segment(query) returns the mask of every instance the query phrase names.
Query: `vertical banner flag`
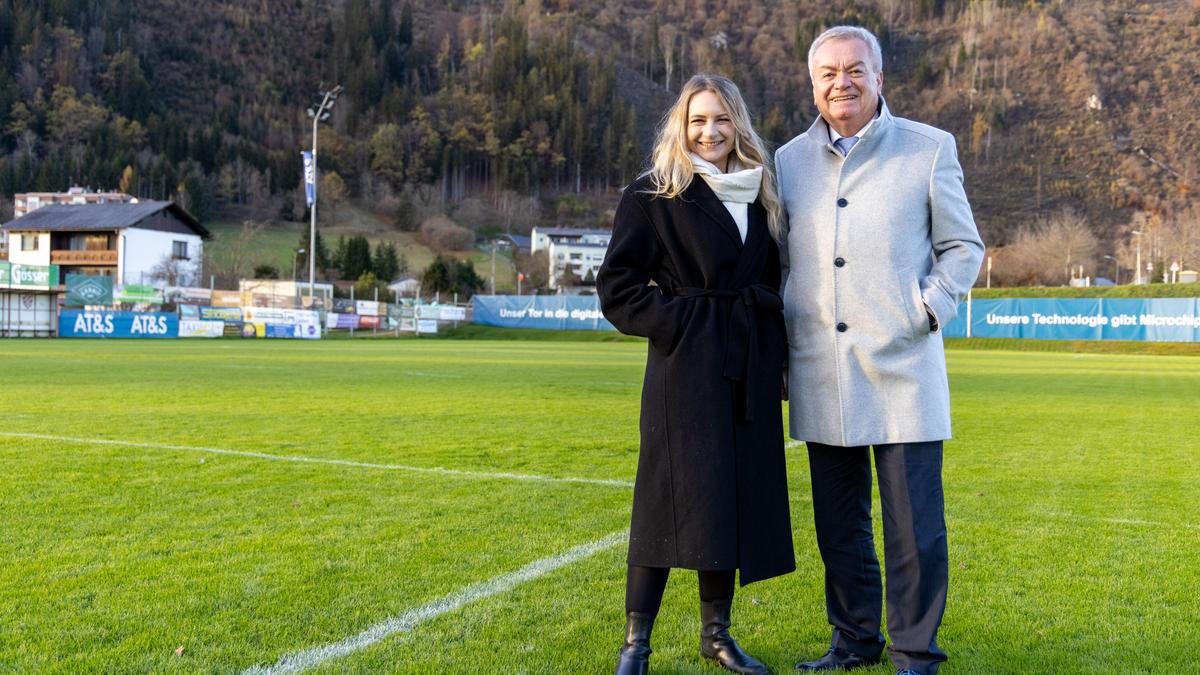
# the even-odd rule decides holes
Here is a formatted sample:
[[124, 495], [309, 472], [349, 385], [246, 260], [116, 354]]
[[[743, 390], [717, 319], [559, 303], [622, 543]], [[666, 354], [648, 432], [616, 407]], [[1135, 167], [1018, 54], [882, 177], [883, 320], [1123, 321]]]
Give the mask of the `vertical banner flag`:
[[305, 188], [307, 206], [311, 208], [314, 204], [316, 195], [315, 174], [315, 167], [313, 155], [312, 151], [302, 151]]

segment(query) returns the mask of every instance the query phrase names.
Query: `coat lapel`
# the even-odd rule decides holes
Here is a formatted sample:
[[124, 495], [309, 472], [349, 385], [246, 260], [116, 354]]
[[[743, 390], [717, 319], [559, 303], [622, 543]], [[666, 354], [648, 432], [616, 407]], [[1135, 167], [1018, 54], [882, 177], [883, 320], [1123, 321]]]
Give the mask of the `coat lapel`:
[[721, 228], [733, 241], [740, 250], [743, 245], [739, 230], [728, 210], [702, 178], [697, 174], [693, 179], [691, 184], [682, 196], [684, 200], [695, 205], [710, 218], [718, 224]]
[[748, 223], [747, 232], [747, 238], [735, 269], [733, 285], [738, 288], [752, 284], [760, 277], [769, 237], [769, 232], [766, 221], [766, 212], [760, 200], [756, 200], [747, 210]]

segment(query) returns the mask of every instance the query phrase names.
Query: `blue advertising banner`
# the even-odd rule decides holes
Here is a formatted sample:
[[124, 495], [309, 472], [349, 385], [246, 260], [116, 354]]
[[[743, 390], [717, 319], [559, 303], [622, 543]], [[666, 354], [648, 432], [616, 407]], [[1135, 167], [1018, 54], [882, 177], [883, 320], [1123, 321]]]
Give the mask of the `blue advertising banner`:
[[475, 295], [473, 299], [473, 321], [480, 324], [518, 328], [590, 330], [616, 330], [603, 316], [596, 296], [571, 296], [565, 295], [543, 296], [513, 296], [507, 295], [491, 296]]
[[315, 165], [312, 151], [302, 151], [303, 169], [306, 199], [307, 206], [311, 208], [316, 200]]
[[179, 336], [179, 319], [174, 313], [105, 311], [63, 310], [59, 317], [59, 336], [66, 338], [175, 338]]
[[[970, 308], [970, 336], [975, 337], [1021, 338], [1070, 340], [1115, 340], [1181, 342], [1200, 342], [1200, 298], [1146, 299], [1113, 299], [1099, 298], [1077, 299], [1037, 298], [974, 300]], [[945, 328], [945, 337], [965, 337], [967, 333], [967, 303], [961, 303], [958, 316]]]

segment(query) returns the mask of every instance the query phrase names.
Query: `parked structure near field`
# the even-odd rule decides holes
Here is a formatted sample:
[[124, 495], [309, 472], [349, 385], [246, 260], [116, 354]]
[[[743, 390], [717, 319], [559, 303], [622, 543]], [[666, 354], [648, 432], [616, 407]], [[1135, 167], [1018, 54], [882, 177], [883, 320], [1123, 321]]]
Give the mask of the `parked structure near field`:
[[184, 286], [198, 283], [203, 253], [203, 241], [211, 236], [187, 211], [173, 202], [156, 201], [44, 205], [0, 226], [0, 234], [7, 241], [10, 261], [15, 264], [42, 265], [57, 265], [63, 277], [68, 273], [112, 276], [117, 284], [148, 283], [156, 276], [169, 285]]
[[572, 228], [549, 228], [542, 231], [535, 227], [532, 232], [531, 254], [546, 249], [549, 261], [549, 287], [555, 290], [563, 286], [593, 286], [595, 275], [604, 259], [611, 236], [611, 230]]

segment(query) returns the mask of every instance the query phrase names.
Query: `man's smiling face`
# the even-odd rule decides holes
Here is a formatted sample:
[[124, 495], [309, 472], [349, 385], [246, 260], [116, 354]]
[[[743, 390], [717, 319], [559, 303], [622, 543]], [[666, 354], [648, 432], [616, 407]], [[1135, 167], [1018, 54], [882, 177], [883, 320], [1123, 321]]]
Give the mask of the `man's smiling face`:
[[862, 129], [873, 117], [877, 109], [883, 80], [882, 73], [877, 71], [871, 62], [869, 47], [858, 38], [830, 39], [818, 48], [810, 65], [815, 102], [822, 116], [833, 129], [843, 136], [850, 136]]

